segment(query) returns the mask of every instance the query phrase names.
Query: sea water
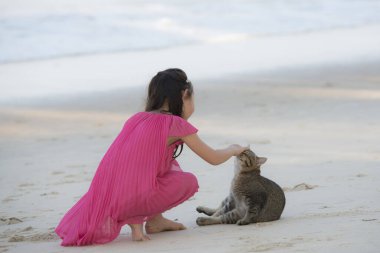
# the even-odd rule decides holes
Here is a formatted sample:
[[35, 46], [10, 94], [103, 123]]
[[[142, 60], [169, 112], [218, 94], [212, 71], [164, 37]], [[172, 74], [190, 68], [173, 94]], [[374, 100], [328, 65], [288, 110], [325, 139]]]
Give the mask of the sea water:
[[100, 54], [124, 51], [154, 50], [203, 43], [240, 41], [259, 37], [272, 36], [354, 27], [380, 23], [380, 0], [236, 0], [232, 1], [214, 0], [162, 0], [158, 1], [134, 0], [18, 0], [0, 0], [0, 64], [91, 54]]

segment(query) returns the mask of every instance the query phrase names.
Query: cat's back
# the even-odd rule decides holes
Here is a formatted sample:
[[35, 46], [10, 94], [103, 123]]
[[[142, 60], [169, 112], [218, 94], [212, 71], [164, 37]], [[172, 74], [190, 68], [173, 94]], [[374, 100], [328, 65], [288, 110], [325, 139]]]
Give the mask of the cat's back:
[[259, 176], [259, 178], [254, 182], [258, 183], [264, 188], [267, 195], [267, 199], [266, 204], [263, 209], [262, 212], [261, 221], [268, 221], [275, 220], [279, 219], [282, 213], [285, 206], [286, 200], [284, 192], [280, 186], [278, 184], [271, 180], [265, 177], [261, 176]]
[[285, 196], [284, 193], [284, 192], [280, 186], [278, 184], [271, 180], [265, 177], [260, 175], [258, 180], [257, 181], [265, 188], [267, 193], [281, 196]]
[[241, 173], [236, 177], [234, 178], [233, 185], [233, 189], [234, 191], [238, 191], [242, 193], [248, 193], [246, 194], [253, 192], [262, 191], [271, 196], [276, 196], [276, 198], [278, 194], [278, 197], [284, 196], [284, 193], [281, 187], [273, 181], [267, 178], [255, 173]]

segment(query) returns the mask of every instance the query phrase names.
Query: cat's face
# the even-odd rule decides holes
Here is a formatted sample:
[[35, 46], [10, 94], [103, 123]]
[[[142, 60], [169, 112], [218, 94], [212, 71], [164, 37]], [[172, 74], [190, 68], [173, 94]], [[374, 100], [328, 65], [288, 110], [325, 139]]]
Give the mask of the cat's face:
[[236, 157], [236, 160], [237, 166], [235, 166], [238, 171], [235, 171], [235, 173], [240, 172], [247, 172], [256, 170], [260, 171], [260, 166], [266, 162], [268, 158], [262, 157], [257, 157], [255, 153], [250, 150], [246, 150]]

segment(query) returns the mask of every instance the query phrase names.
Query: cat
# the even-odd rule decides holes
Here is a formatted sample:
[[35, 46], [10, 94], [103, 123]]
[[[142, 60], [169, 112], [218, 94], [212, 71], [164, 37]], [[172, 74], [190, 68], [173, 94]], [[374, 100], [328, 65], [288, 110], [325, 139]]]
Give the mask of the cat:
[[231, 184], [231, 188], [229, 196], [222, 202], [219, 208], [215, 209], [199, 206], [196, 210], [200, 213], [204, 213], [210, 217], [199, 217], [195, 222], [200, 226], [216, 224], [229, 224], [246, 225], [251, 223], [273, 221], [279, 219], [284, 209], [286, 200], [284, 192], [281, 187], [274, 182], [260, 175], [260, 166], [266, 162], [268, 158], [256, 156], [251, 150], [247, 150], [235, 158], [235, 174]]

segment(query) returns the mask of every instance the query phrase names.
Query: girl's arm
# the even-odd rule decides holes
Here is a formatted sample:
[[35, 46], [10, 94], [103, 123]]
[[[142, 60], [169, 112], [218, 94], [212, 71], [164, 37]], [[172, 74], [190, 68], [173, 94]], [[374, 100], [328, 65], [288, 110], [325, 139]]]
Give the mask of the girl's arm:
[[190, 149], [207, 162], [213, 165], [217, 165], [223, 163], [233, 156], [237, 156], [238, 155], [245, 150], [250, 149], [247, 147], [243, 147], [239, 145], [235, 144], [231, 145], [224, 149], [220, 149], [216, 150], [212, 148], [202, 141], [197, 134], [192, 134], [181, 138], [185, 144], [190, 147]]

